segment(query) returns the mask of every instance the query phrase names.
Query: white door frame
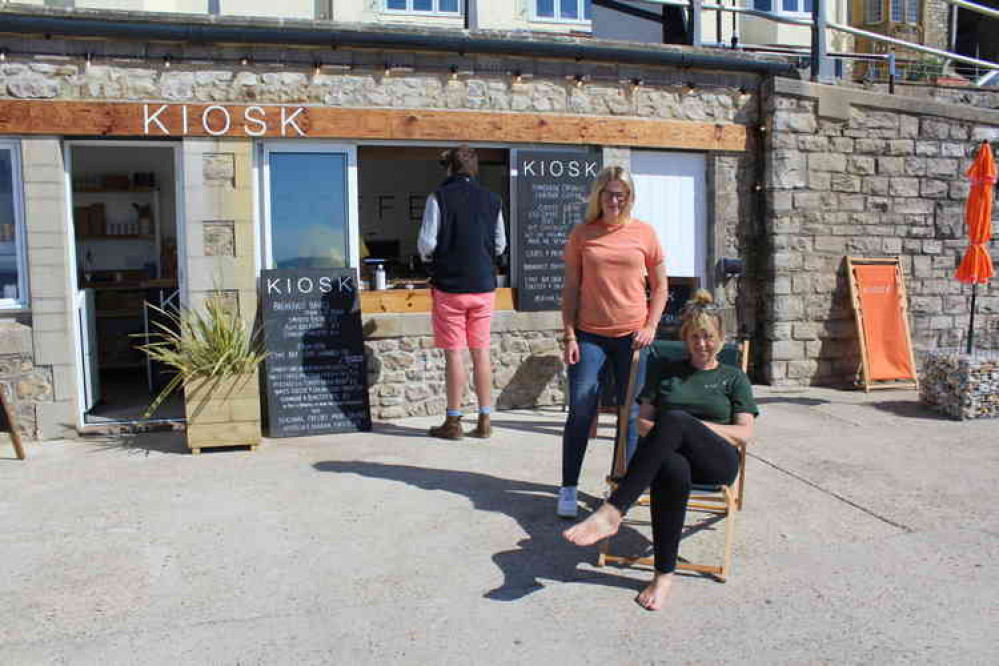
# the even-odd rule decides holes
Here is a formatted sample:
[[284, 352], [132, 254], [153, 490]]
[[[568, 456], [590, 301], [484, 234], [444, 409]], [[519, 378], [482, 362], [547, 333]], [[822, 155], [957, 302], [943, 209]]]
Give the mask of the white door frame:
[[[77, 277], [77, 265], [75, 230], [73, 213], [72, 162], [72, 148], [85, 146], [110, 148], [115, 147], [133, 147], [147, 149], [171, 149], [173, 154], [175, 201], [175, 220], [177, 239], [178, 286], [183, 304], [187, 302], [186, 244], [185, 239], [186, 226], [182, 152], [182, 143], [132, 140], [76, 140], [68, 139], [63, 141], [64, 176], [66, 228], [69, 263], [68, 267], [70, 296], [69, 301], [73, 311], [73, 337], [74, 341], [73, 364], [76, 374], [76, 427], [79, 432], [94, 424], [86, 424], [84, 405], [84, 369], [81, 361], [83, 332], [76, 314], [76, 307], [79, 284]], [[113, 423], [150, 423], [160, 421], [172, 421], [176, 419], [144, 419], [131, 421], [117, 421]]]
[[317, 140], [313, 141], [304, 141], [300, 139], [290, 140], [264, 140], [259, 143], [259, 163], [254, 166], [260, 171], [256, 180], [259, 185], [259, 243], [257, 249], [257, 260], [258, 276], [261, 269], [273, 268], [271, 217], [270, 159], [271, 153], [343, 153], [347, 159], [347, 190], [346, 194], [347, 206], [347, 256], [348, 266], [360, 270], [360, 233], [359, 226], [357, 148], [356, 144]]

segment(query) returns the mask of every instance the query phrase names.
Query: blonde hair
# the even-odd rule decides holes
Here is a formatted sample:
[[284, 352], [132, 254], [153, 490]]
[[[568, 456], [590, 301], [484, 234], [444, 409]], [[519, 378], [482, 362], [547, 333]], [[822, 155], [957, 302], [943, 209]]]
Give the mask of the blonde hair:
[[593, 183], [588, 198], [584, 224], [600, 219], [603, 213], [600, 197], [607, 184], [613, 181], [619, 181], [625, 184], [628, 190], [628, 197], [622, 209], [621, 217], [626, 220], [630, 218], [634, 203], [634, 181], [626, 168], [619, 166], [609, 166], [602, 169]]
[[714, 303], [712, 295], [704, 289], [698, 289], [684, 307], [681, 314], [682, 323], [680, 333], [681, 339], [686, 341], [689, 335], [701, 330], [712, 332], [719, 343], [723, 341], [723, 333], [722, 320], [719, 307]]

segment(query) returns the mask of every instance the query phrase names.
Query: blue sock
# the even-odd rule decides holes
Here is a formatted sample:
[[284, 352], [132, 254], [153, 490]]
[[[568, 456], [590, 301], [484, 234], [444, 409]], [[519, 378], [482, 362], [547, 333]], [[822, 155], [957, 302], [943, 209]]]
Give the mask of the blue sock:
[[450, 409], [450, 408], [446, 410], [446, 416], [450, 417], [455, 416], [461, 416], [463, 412], [459, 409]]
[[479, 407], [479, 413], [488, 415], [491, 414], [491, 406], [483, 406]]

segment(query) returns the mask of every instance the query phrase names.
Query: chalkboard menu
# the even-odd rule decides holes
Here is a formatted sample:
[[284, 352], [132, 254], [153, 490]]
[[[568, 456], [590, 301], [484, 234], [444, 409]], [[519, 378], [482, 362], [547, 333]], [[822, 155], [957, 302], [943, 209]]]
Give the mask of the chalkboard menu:
[[266, 350], [265, 371], [270, 437], [287, 437], [371, 430], [371, 420], [359, 300], [357, 272], [353, 269], [301, 269], [297, 270], [265, 270], [261, 275], [262, 311]]
[[519, 151], [517, 157], [517, 184], [516, 188], [517, 242], [519, 261], [517, 283], [517, 309], [524, 311], [557, 310], [561, 307], [561, 295], [564, 266], [562, 256], [565, 243], [573, 226], [583, 219], [590, 187], [601, 168], [602, 160], [599, 152]]

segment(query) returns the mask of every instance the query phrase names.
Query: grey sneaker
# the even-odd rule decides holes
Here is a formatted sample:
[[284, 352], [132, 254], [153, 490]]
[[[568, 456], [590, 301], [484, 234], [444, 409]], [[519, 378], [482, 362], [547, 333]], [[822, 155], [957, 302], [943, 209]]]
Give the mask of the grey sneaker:
[[563, 487], [560, 489], [557, 507], [557, 516], [564, 518], [576, 518], [578, 513], [577, 498], [577, 487]]

